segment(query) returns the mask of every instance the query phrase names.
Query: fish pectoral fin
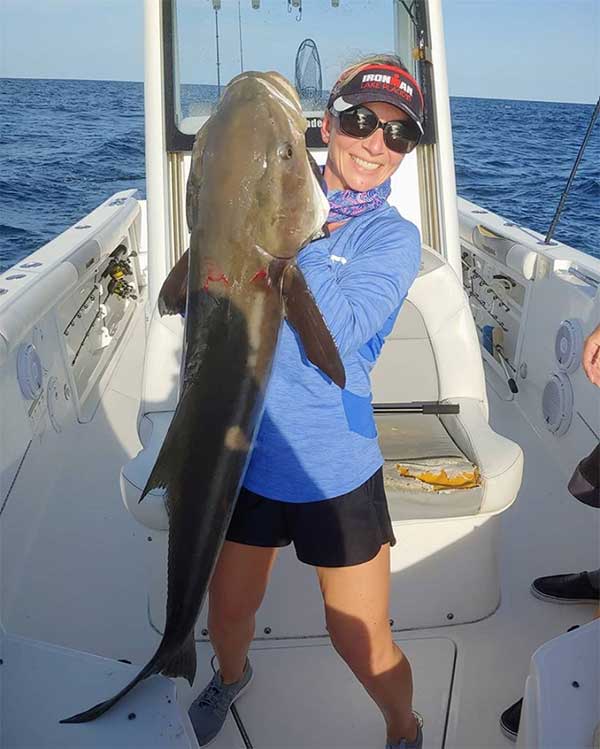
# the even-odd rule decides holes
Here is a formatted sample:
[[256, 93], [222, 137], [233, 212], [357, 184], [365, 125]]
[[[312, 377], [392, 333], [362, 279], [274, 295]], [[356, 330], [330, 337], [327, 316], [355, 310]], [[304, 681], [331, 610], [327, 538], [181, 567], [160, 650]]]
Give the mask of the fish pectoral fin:
[[183, 645], [172, 659], [163, 665], [161, 672], [163, 675], [171, 677], [184, 677], [192, 687], [194, 681], [197, 667], [196, 650], [194, 636], [194, 631], [192, 631], [185, 641]]
[[282, 281], [282, 291], [285, 307], [285, 313], [289, 323], [296, 331], [301, 341], [308, 359], [323, 372], [337, 385], [343, 389], [346, 383], [345, 370], [335, 343], [331, 334], [300, 269], [293, 262], [285, 268]]
[[189, 258], [189, 249], [187, 249], [175, 264], [167, 276], [161, 287], [158, 297], [158, 308], [160, 316], [179, 314], [185, 315], [187, 293]]

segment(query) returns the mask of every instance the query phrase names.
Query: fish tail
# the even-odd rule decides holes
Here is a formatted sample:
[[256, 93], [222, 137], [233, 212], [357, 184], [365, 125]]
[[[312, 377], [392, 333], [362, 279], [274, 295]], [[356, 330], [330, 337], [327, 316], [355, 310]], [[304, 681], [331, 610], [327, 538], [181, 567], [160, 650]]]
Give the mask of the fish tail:
[[197, 664], [196, 657], [196, 649], [194, 637], [194, 631], [192, 631], [176, 654], [166, 663], [162, 667], [160, 672], [166, 676], [175, 677], [183, 677], [192, 685], [195, 677]]
[[175, 677], [182, 676], [192, 685], [196, 674], [196, 653], [193, 629], [181, 648], [177, 649], [175, 655], [171, 655], [167, 646], [162, 642], [155, 654], [146, 666], [140, 671], [136, 677], [117, 694], [111, 698], [100, 703], [85, 711], [59, 721], [62, 724], [70, 724], [90, 722], [104, 714], [139, 683], [149, 676], [161, 673], [167, 676]]
[[117, 694], [111, 698], [100, 703], [85, 711], [58, 721], [62, 724], [73, 724], [89, 722], [96, 719], [105, 713], [140, 682], [149, 676], [160, 672], [160, 667], [157, 662], [159, 653], [157, 652], [150, 662], [142, 669], [136, 677]]

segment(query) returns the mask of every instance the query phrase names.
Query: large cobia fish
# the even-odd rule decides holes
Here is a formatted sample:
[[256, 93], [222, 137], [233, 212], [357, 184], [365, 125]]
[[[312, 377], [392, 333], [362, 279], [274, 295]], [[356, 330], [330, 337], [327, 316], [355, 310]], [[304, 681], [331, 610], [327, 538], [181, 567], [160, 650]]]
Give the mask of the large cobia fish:
[[184, 676], [192, 685], [196, 670], [194, 627], [236, 502], [262, 406], [282, 318], [284, 312], [302, 342], [307, 357], [340, 387], [345, 385], [344, 369], [330, 334], [294, 260], [298, 250], [320, 234], [330, 209], [312, 168], [304, 138], [306, 123], [296, 91], [282, 75], [272, 73], [244, 73], [231, 80], [216, 110], [196, 136], [187, 188], [187, 220], [191, 232], [189, 260], [182, 258], [165, 281], [159, 299], [160, 314], [177, 312], [187, 296], [181, 392], [179, 402], [155, 465], [141, 496], [155, 488], [164, 488], [169, 518], [167, 605], [165, 631], [156, 653], [138, 675], [117, 695], [61, 723], [80, 723], [98, 718], [142, 680], [151, 675]]

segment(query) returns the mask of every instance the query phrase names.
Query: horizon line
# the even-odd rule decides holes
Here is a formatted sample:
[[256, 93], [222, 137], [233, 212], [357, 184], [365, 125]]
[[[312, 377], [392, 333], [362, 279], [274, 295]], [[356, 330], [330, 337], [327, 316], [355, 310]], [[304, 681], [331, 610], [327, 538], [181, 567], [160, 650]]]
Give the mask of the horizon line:
[[[66, 78], [46, 77], [19, 75], [4, 75], [0, 74], [0, 80], [25, 80], [48, 81], [98, 82], [117, 83], [133, 83], [144, 84], [144, 80], [140, 80], [104, 78]], [[517, 98], [511, 98], [495, 96], [484, 96], [449, 93], [449, 98], [484, 99], [503, 101], [524, 101], [536, 103], [553, 103], [583, 105], [595, 106], [596, 101], [564, 101], [553, 99], [539, 99]], [[180, 85], [205, 85], [217, 87], [217, 84], [208, 84], [184, 83]]]

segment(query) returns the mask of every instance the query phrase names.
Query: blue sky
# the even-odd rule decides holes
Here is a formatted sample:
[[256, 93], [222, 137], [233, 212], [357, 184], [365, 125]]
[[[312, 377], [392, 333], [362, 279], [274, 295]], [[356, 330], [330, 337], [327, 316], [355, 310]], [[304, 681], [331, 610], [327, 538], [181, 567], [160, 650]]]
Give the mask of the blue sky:
[[[451, 95], [582, 102], [594, 103], [600, 94], [600, 0], [443, 0]], [[72, 78], [122, 80], [143, 80], [143, 0], [0, 0], [0, 77]], [[346, 14], [357, 12], [362, 0], [339, 0]], [[206, 0], [194, 0], [195, 5], [206, 13]], [[223, 5], [236, 4], [234, 0], [222, 0]], [[304, 0], [308, 13], [308, 6], [316, 0]], [[285, 39], [278, 39], [280, 46], [285, 47]], [[242, 4], [250, 6], [250, 0], [242, 0]]]

